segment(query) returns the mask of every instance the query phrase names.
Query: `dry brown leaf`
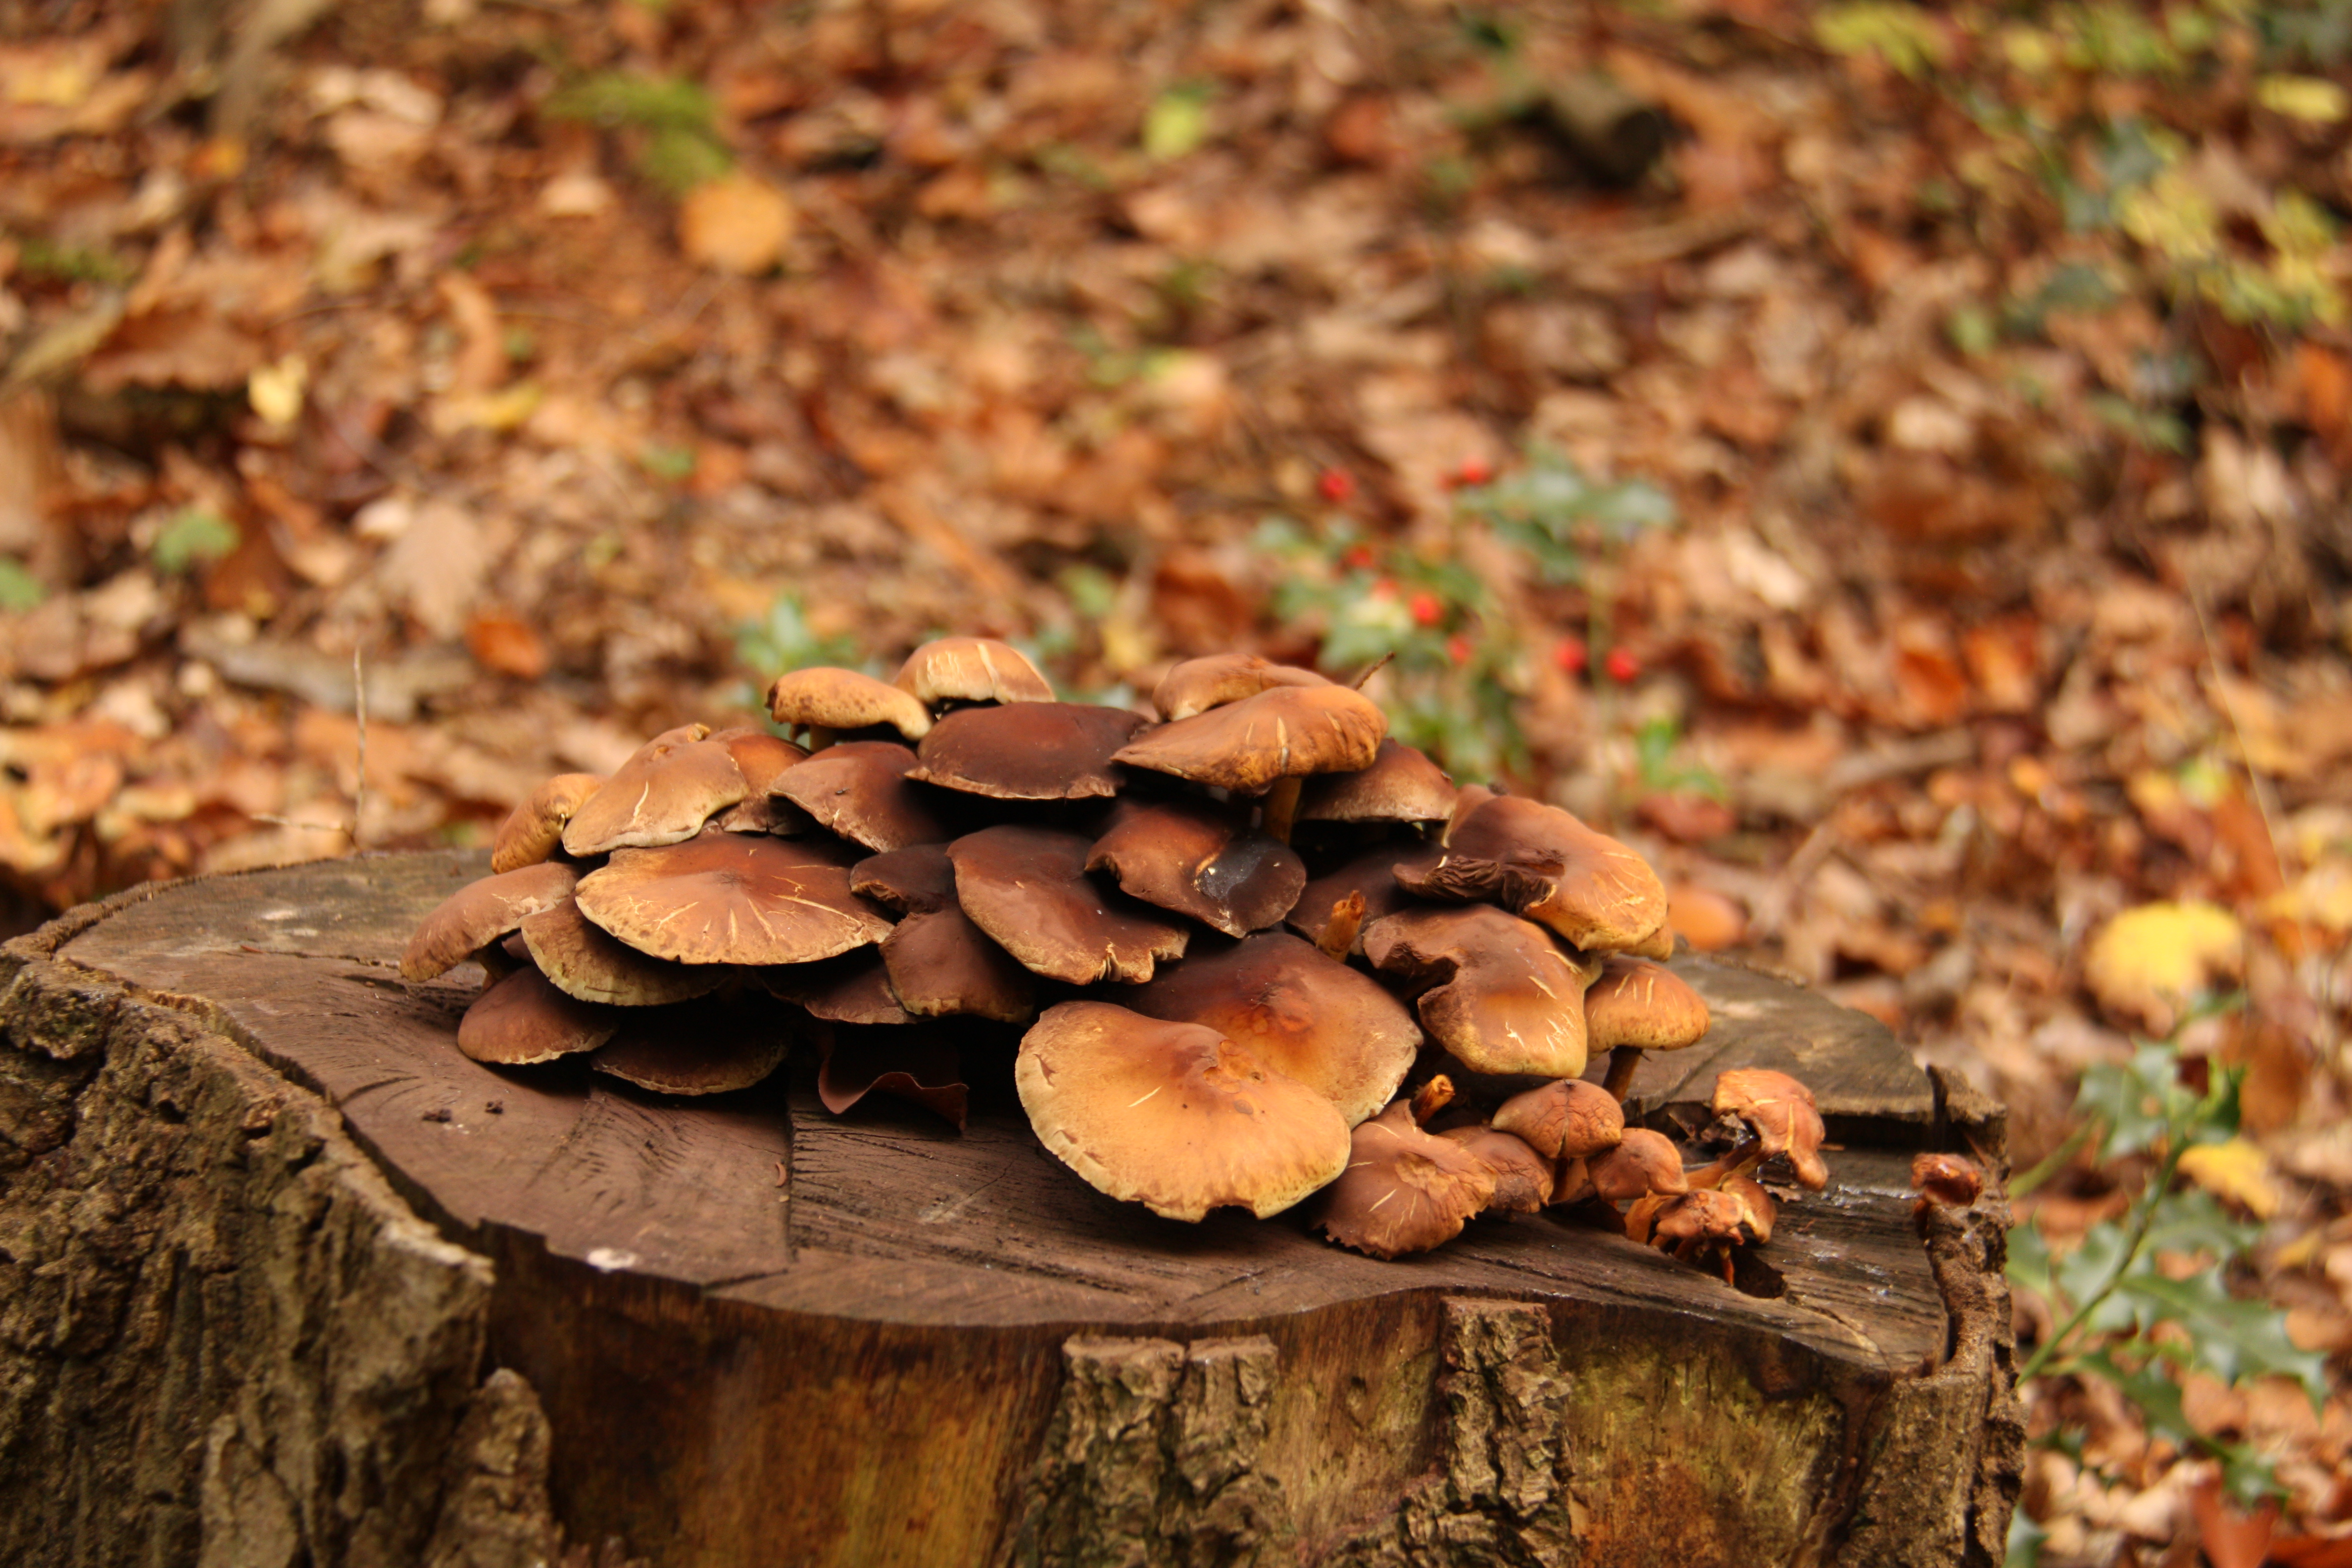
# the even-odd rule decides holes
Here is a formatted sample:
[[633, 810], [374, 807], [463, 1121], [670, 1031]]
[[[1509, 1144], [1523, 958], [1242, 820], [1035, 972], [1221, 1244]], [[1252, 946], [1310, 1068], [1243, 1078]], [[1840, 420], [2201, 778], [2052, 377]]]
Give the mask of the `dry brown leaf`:
[[755, 175], [740, 172], [696, 187], [679, 203], [678, 238], [682, 251], [690, 260], [739, 275], [752, 276], [771, 270], [780, 262], [796, 227], [796, 213], [786, 194]]

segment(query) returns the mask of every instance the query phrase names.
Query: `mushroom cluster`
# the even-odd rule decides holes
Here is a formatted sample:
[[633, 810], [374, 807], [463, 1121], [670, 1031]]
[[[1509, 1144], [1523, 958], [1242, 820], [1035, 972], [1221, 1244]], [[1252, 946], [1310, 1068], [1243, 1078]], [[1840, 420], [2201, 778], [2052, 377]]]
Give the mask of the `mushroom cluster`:
[[1265, 1217], [1320, 1192], [1318, 1224], [1335, 1241], [1384, 1258], [1436, 1247], [1476, 1215], [1565, 1207], [1706, 1264], [1769, 1232], [1769, 1197], [1720, 1244], [1690, 1200], [1752, 1187], [1747, 1171], [1777, 1154], [1816, 1186], [1820, 1122], [1808, 1095], [1751, 1085], [1729, 1111], [1753, 1131], [1723, 1162], [1687, 1174], [1670, 1142], [1624, 1122], [1621, 1105], [1641, 1053], [1693, 1045], [1707, 1028], [1706, 1004], [1669, 970], [1664, 889], [1637, 853], [1553, 805], [1453, 783], [1424, 755], [1391, 739], [1375, 703], [1313, 672], [1232, 654], [1177, 665], [1151, 694], [1159, 721], [1125, 709], [1065, 702], [1015, 648], [959, 637], [918, 647], [891, 682], [837, 668], [796, 669], [772, 683], [769, 730], [688, 727], [656, 735], [611, 775], [551, 778], [500, 826], [489, 876], [458, 891], [420, 924], [401, 963], [412, 982], [478, 959], [491, 979], [460, 1022], [458, 1047], [478, 1061], [517, 1067], [573, 1054], [646, 1089], [692, 1095], [749, 1087], [801, 1045], [819, 1054], [818, 1094], [838, 1114], [871, 1092], [909, 1098], [961, 1125], [975, 1056], [1011, 1057], [1012, 1081], [1043, 1146], [1098, 1191], [1180, 1220], [1234, 1205]]

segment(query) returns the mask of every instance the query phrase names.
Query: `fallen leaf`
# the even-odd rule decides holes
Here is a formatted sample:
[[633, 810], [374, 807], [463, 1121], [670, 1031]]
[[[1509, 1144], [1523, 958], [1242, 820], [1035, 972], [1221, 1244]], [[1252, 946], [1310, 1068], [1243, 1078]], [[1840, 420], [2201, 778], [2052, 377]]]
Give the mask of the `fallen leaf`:
[[476, 659], [488, 669], [526, 680], [537, 680], [546, 674], [551, 658], [545, 642], [530, 626], [508, 614], [488, 612], [476, 615], [466, 626], [466, 643]]
[[2241, 971], [2243, 929], [2230, 912], [2206, 901], [2153, 903], [2118, 914], [2093, 939], [2085, 956], [2084, 977], [2102, 1005], [2112, 1014], [2135, 1015], [2158, 1034], [2168, 1034], [2180, 1008], [2194, 996]]
[[416, 503], [407, 522], [377, 565], [375, 576], [387, 596], [434, 636], [445, 639], [457, 637], [465, 626], [467, 613], [479, 593], [495, 556], [482, 521], [453, 502], [436, 499]]
[[793, 204], [783, 193], [753, 174], [740, 172], [696, 187], [679, 203], [678, 237], [683, 253], [693, 261], [739, 275], [754, 276], [776, 267], [797, 226]]
[[2178, 1167], [2181, 1173], [2210, 1193], [2237, 1204], [2260, 1219], [2267, 1219], [2276, 1213], [2282, 1198], [2269, 1177], [2267, 1158], [2261, 1150], [2242, 1138], [2231, 1138], [2222, 1143], [2197, 1145], [2182, 1152]]

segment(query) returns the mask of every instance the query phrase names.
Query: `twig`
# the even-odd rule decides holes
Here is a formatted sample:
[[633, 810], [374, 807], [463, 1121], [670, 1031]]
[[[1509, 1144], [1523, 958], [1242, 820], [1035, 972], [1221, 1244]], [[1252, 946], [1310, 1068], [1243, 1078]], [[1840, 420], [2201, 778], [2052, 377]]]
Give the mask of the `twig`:
[[1360, 692], [1374, 676], [1397, 657], [1392, 649], [1382, 654], [1353, 679], [1349, 686]]
[[352, 656], [352, 669], [356, 727], [357, 770], [350, 837], [353, 852], [358, 853], [363, 849], [362, 836], [367, 782], [367, 700], [362, 644], [355, 642]]

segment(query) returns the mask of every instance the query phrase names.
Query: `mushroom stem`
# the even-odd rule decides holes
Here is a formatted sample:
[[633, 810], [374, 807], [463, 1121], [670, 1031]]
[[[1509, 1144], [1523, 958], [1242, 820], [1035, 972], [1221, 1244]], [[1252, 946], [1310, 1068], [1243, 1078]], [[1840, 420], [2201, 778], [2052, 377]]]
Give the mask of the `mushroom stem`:
[[806, 728], [806, 749], [813, 752], [835, 744], [839, 733], [832, 728], [812, 724]]
[[1728, 1177], [1746, 1173], [1764, 1159], [1763, 1140], [1751, 1137], [1744, 1139], [1714, 1162], [1685, 1173], [1685, 1180], [1693, 1189], [1720, 1187]]
[[1367, 908], [1364, 893], [1359, 889], [1334, 904], [1316, 944], [1325, 955], [1336, 961], [1344, 963], [1353, 949], [1362, 926]]
[[1433, 1078], [1415, 1093], [1412, 1101], [1412, 1114], [1416, 1124], [1425, 1127], [1433, 1117], [1455, 1098], [1455, 1087], [1447, 1076], [1441, 1074]]
[[1289, 843], [1297, 815], [1303, 781], [1301, 776], [1287, 776], [1276, 780], [1268, 789], [1263, 803], [1263, 831], [1282, 843]]
[[1636, 1046], [1622, 1046], [1613, 1047], [1602, 1087], [1622, 1104], [1626, 1098], [1637, 1067], [1643, 1055], [1643, 1048]]
[[1633, 1202], [1624, 1215], [1625, 1234], [1638, 1244], [1648, 1245], [1655, 1215], [1670, 1199], [1666, 1194], [1651, 1194]]

